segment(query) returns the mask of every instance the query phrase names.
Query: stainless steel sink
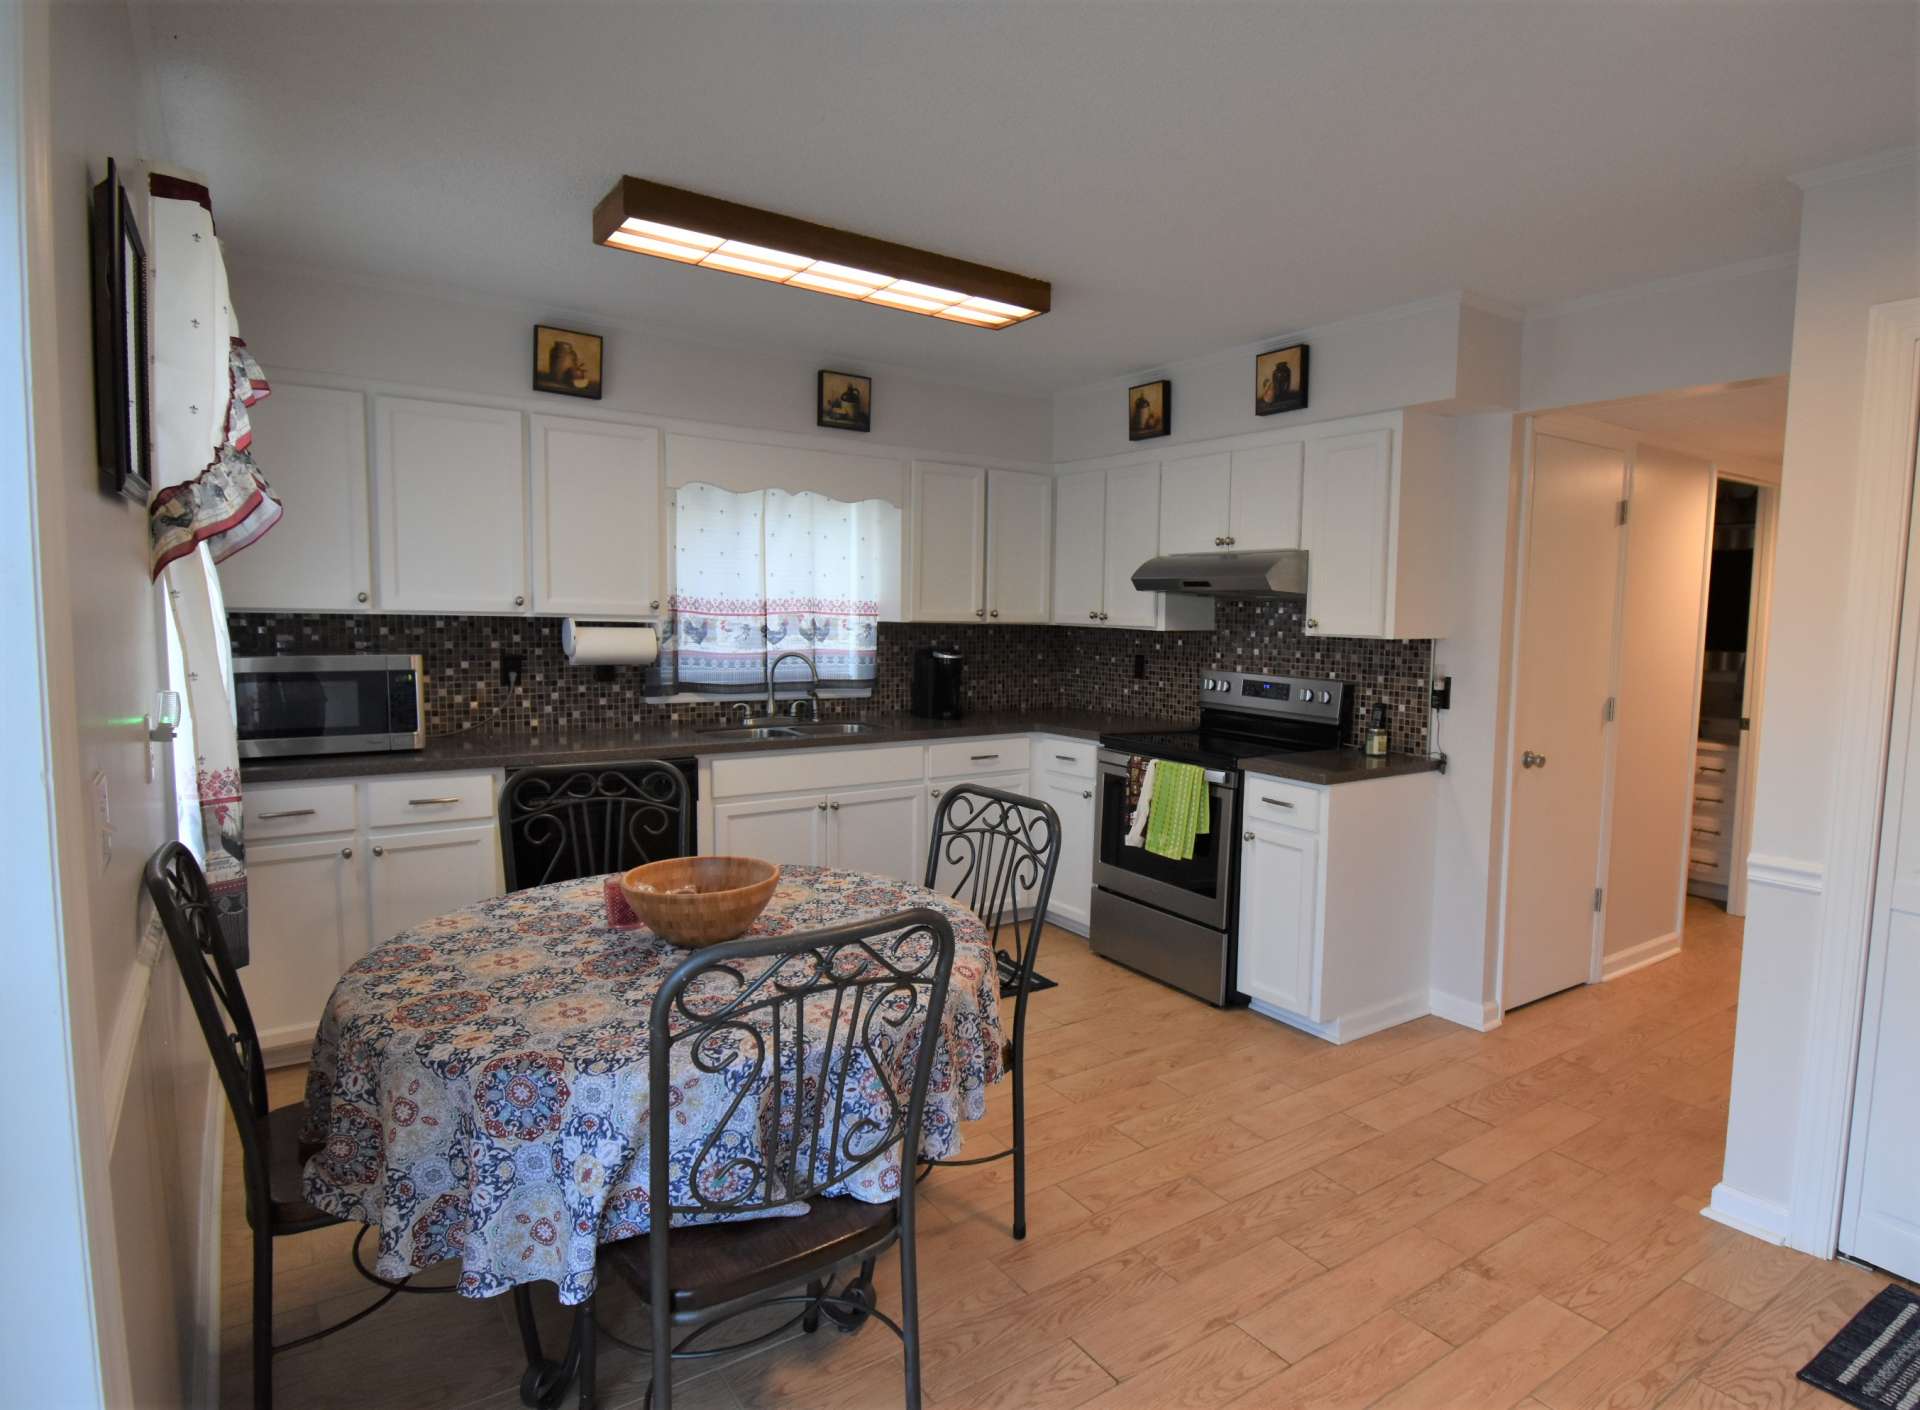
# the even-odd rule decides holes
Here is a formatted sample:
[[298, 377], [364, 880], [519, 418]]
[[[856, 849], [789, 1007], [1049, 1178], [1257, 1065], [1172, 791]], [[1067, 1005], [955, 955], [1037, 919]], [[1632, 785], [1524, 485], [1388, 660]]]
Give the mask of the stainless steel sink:
[[829, 736], [849, 736], [876, 732], [879, 726], [860, 722], [796, 722], [772, 726], [749, 726], [716, 727], [699, 730], [699, 734], [706, 739], [728, 742], [747, 742]]

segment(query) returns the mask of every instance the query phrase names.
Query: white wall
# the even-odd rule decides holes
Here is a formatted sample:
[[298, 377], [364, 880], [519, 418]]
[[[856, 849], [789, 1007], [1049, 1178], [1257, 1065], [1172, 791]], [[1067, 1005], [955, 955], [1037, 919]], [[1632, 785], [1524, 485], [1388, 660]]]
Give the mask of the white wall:
[[[904, 452], [1034, 464], [1051, 460], [1051, 401], [940, 382], [909, 372], [872, 366], [828, 349], [809, 362], [745, 349], [715, 348], [596, 318], [591, 314], [441, 291], [399, 289], [252, 261], [244, 248], [229, 250], [234, 303], [246, 341], [270, 374], [296, 381], [312, 373], [484, 396], [530, 397], [532, 326], [543, 321], [606, 335], [602, 402], [540, 396], [558, 412], [591, 415], [594, 408], [750, 430], [799, 434], [834, 455]], [[874, 377], [873, 432], [859, 434], [816, 427], [813, 407], [818, 369], [870, 372]]]
[[1452, 708], [1435, 716], [1435, 746], [1447, 755], [1449, 767], [1438, 783], [1430, 983], [1435, 1011], [1456, 1021], [1484, 1024], [1497, 1017], [1495, 986], [1504, 756], [1507, 720], [1503, 706], [1511, 647], [1515, 546], [1520, 475], [1515, 443], [1517, 419], [1504, 412], [1461, 417], [1456, 424], [1455, 459], [1461, 478], [1456, 513], [1459, 603], [1456, 632], [1435, 644], [1435, 676], [1452, 676]]
[[1634, 445], [1624, 579], [1621, 591], [1620, 654], [1603, 949], [1607, 974], [1663, 956], [1678, 947], [1691, 820], [1695, 743], [1698, 732], [1698, 666], [1706, 587], [1714, 476], [1712, 463], [1641, 442]]
[[[1511, 403], [1519, 353], [1518, 325], [1457, 294], [1273, 338], [1061, 393], [1054, 398], [1052, 458], [1057, 464], [1140, 450], [1166, 451], [1185, 443], [1420, 405], [1485, 407]], [[1254, 363], [1257, 352], [1299, 341], [1310, 344], [1309, 408], [1264, 419], [1254, 412]], [[1163, 376], [1173, 380], [1170, 436], [1136, 445], [1127, 439], [1127, 387]]]
[[[98, 1341], [110, 1403], [187, 1404], [207, 1367], [193, 1359], [210, 1341], [205, 1293], [218, 1285], [218, 1248], [205, 1245], [202, 1193], [218, 1187], [219, 1171], [206, 1169], [210, 1064], [197, 1033], [184, 1025], [184, 991], [169, 963], [149, 967], [140, 957], [139, 877], [145, 859], [169, 834], [172, 815], [161, 768], [150, 780], [144, 724], [162, 677], [157, 592], [147, 579], [145, 508], [96, 490], [86, 199], [109, 154], [124, 162], [144, 155], [128, 11], [123, 5], [48, 6], [45, 62], [31, 66], [46, 81], [28, 93], [34, 183], [29, 191], [35, 430], [34, 509], [37, 513], [55, 813], [76, 1080], [82, 1083], [81, 1141], [87, 1172]], [[34, 1067], [63, 1065], [68, 1054], [39, 1053]], [[95, 813], [95, 793], [104, 793], [110, 832]]]
[[1787, 371], [1794, 327], [1795, 271], [1792, 257], [1757, 261], [1608, 293], [1528, 315], [1522, 334], [1520, 410], [1546, 410], [1623, 397], [1779, 375]]
[[1916, 177], [1910, 161], [1811, 186], [1804, 194], [1782, 489], [1752, 855], [1768, 862], [1751, 876], [1725, 1172], [1714, 1206], [1751, 1222], [1778, 1221], [1780, 1234], [1795, 1193], [1796, 1133], [1801, 1117], [1814, 958], [1822, 928], [1832, 921], [1823, 879], [1832, 865], [1832, 786], [1844, 730], [1871, 727], [1867, 721], [1834, 721], [1831, 704], [1844, 677], [1840, 626], [1847, 612], [1846, 580], [1857, 486], [1868, 310], [1874, 305], [1920, 295]]

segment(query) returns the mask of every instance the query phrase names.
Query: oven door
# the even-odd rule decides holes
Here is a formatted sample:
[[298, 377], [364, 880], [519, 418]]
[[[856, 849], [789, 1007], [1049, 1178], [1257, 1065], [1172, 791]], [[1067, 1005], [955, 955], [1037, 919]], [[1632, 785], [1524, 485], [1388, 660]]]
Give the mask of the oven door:
[[305, 657], [237, 658], [234, 662], [234, 688], [239, 755], [248, 758], [419, 748], [423, 744], [418, 657], [369, 655], [358, 657]]
[[1101, 888], [1223, 932], [1228, 929], [1235, 818], [1236, 774], [1208, 770], [1209, 830], [1196, 838], [1193, 859], [1177, 862], [1125, 844], [1127, 825], [1126, 793], [1129, 755], [1103, 749], [1099, 752], [1094, 880]]

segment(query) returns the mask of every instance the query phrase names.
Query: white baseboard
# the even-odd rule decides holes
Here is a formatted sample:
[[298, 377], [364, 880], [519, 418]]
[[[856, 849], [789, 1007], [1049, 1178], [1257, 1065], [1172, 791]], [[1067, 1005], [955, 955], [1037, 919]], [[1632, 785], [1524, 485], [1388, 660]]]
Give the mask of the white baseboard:
[[1714, 1186], [1709, 1206], [1701, 1212], [1706, 1217], [1733, 1229], [1774, 1245], [1784, 1245], [1788, 1242], [1790, 1214], [1785, 1206], [1744, 1193], [1722, 1182]]
[[1064, 916], [1050, 909], [1047, 918], [1048, 924], [1085, 937], [1090, 933], [1087, 920]]
[[1335, 1044], [1344, 1044], [1425, 1015], [1429, 1012], [1427, 994], [1421, 993], [1402, 996], [1328, 1022], [1316, 1022], [1301, 1015], [1277, 1008], [1258, 999], [1251, 1000], [1250, 1008], [1263, 1015]]
[[222, 1284], [222, 1194], [224, 1183], [224, 1144], [230, 1120], [217, 1070], [209, 1066], [204, 1113], [197, 1212], [199, 1224], [196, 1252], [194, 1303], [198, 1333], [188, 1377], [194, 1405], [213, 1406], [220, 1404], [220, 1367], [222, 1312], [220, 1303]]
[[1428, 992], [1428, 1007], [1431, 1014], [1476, 1031], [1489, 1031], [1500, 1026], [1504, 1014], [1496, 1001], [1479, 1002], [1435, 989]]
[[1669, 958], [1679, 953], [1681, 948], [1680, 934], [1676, 931], [1662, 935], [1612, 954], [1603, 956], [1601, 977], [1603, 982], [1615, 979]]

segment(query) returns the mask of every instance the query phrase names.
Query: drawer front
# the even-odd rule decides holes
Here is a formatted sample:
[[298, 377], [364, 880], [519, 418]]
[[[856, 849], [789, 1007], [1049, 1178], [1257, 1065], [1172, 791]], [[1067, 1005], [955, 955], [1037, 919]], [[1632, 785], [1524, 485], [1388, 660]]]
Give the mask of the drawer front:
[[922, 779], [926, 757], [920, 745], [861, 748], [838, 746], [809, 749], [805, 748], [714, 758], [711, 767], [712, 794], [716, 797], [760, 796], [800, 791], [822, 791], [880, 783], [914, 781]]
[[1033, 743], [1035, 766], [1046, 771], [1084, 780], [1092, 780], [1096, 771], [1096, 759], [1098, 746], [1096, 742], [1052, 737], [1045, 737]]
[[1251, 774], [1245, 780], [1244, 815], [1249, 822], [1265, 822], [1312, 831], [1320, 830], [1325, 796], [1317, 789]]
[[1023, 737], [952, 742], [930, 746], [927, 752], [928, 777], [949, 778], [1029, 769], [1030, 741]]
[[494, 815], [496, 806], [494, 775], [482, 773], [454, 775], [422, 775], [371, 779], [365, 784], [369, 827], [376, 828], [488, 819]]
[[355, 824], [355, 785], [348, 783], [261, 785], [247, 789], [244, 801], [243, 826], [246, 839], [250, 842], [354, 830]]

